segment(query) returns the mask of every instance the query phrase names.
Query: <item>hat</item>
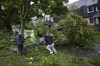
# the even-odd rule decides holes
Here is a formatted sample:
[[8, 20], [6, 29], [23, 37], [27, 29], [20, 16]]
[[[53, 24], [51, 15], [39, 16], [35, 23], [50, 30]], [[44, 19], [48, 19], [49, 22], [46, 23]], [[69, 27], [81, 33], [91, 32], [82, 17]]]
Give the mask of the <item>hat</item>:
[[17, 31], [15, 31], [15, 33], [20, 33]]

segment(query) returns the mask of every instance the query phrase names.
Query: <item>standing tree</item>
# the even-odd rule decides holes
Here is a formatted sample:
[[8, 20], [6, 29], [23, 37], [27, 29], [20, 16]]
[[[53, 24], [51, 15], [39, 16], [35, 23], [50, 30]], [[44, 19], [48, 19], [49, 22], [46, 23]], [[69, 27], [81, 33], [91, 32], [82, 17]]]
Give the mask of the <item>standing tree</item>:
[[3, 23], [2, 24], [5, 30], [9, 31], [10, 33], [12, 31], [11, 24], [13, 22], [17, 22], [17, 15], [18, 11], [16, 7], [12, 2], [13, 1], [1, 0], [0, 1], [0, 16], [1, 14], [0, 18], [2, 19], [0, 19]]
[[[64, 14], [67, 12], [67, 8], [68, 7], [64, 6], [64, 3], [68, 2], [68, 0], [8, 0], [10, 1], [6, 0], [0, 0], [0, 4], [3, 4], [4, 8], [5, 9], [0, 8], [0, 14], [1, 14], [5, 24], [4, 24], [7, 30], [11, 31], [11, 23], [14, 22], [16, 21], [14, 20], [21, 20], [21, 34], [25, 35], [24, 34], [24, 30], [25, 22], [27, 19], [28, 18], [32, 17], [30, 16], [35, 16], [36, 14], [36, 16], [41, 14], [40, 11], [40, 10], [45, 13], [48, 14], [52, 15], [55, 14], [59, 15]], [[32, 2], [34, 3], [30, 5], [30, 2]], [[19, 18], [21, 19], [18, 19]]]

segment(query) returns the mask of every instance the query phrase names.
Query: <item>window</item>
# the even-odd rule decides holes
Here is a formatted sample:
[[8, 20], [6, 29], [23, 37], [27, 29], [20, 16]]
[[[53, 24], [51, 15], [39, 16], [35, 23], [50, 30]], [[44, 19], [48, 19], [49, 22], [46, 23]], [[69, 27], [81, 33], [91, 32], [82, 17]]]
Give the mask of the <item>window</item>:
[[88, 12], [89, 13], [94, 12], [94, 10], [93, 6], [88, 6], [88, 10], [87, 8]]
[[96, 5], [96, 11], [99, 11], [98, 7]]
[[94, 22], [94, 18], [89, 18], [90, 24], [93, 24]]

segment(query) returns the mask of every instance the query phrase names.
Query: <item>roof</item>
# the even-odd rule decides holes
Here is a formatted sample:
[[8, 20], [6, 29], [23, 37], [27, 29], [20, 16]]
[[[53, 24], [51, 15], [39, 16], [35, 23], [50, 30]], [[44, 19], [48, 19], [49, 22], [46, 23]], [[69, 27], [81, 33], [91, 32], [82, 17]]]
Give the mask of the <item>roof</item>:
[[93, 5], [98, 3], [98, 0], [87, 0], [86, 5], [88, 6]]
[[98, 3], [98, 0], [80, 0], [78, 1], [77, 1], [68, 5], [68, 8], [71, 9], [72, 9], [73, 6], [77, 6], [77, 8], [79, 8], [83, 6], [88, 6], [93, 5]]
[[100, 17], [100, 12], [96, 12], [93, 17]]

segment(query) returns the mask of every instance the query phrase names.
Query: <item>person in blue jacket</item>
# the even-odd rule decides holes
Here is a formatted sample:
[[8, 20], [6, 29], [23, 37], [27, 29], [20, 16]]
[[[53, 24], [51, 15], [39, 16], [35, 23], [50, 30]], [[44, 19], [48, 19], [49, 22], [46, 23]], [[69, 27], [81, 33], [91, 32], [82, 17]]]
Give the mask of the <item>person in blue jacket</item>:
[[47, 45], [46, 47], [49, 51], [51, 55], [53, 53], [57, 53], [57, 52], [54, 46], [54, 38], [52, 34], [47, 33], [47, 35], [44, 35], [44, 40]]
[[20, 34], [18, 33], [20, 32], [15, 31], [15, 33], [14, 38], [18, 47], [18, 50], [22, 56], [23, 53], [24, 55], [23, 51], [23, 47], [24, 37]]

